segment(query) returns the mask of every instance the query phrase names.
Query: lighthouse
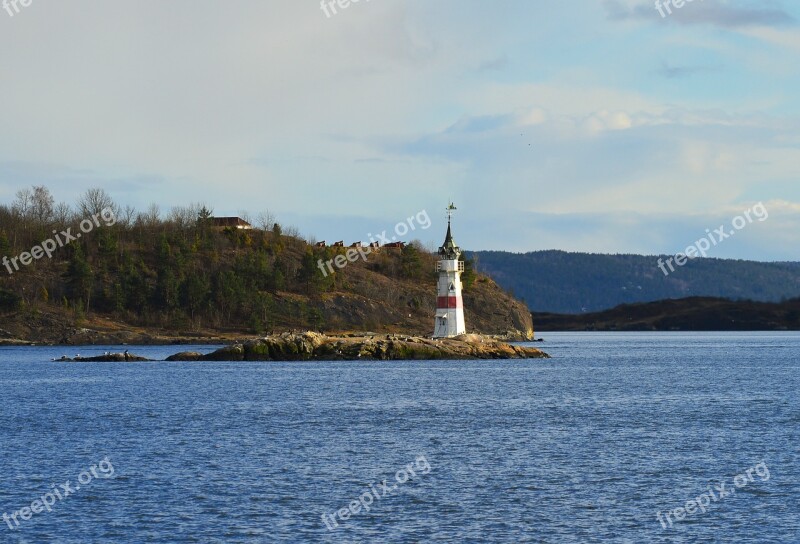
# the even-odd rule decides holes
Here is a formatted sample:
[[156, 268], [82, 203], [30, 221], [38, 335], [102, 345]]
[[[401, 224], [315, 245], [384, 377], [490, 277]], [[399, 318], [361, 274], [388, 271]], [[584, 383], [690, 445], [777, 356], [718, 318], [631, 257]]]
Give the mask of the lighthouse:
[[464, 270], [464, 262], [459, 260], [462, 251], [454, 242], [451, 231], [451, 219], [456, 207], [451, 203], [447, 209], [448, 225], [445, 241], [438, 251], [440, 258], [437, 263], [438, 281], [438, 291], [434, 333], [433, 338], [444, 338], [457, 336], [466, 332], [463, 305], [461, 275]]

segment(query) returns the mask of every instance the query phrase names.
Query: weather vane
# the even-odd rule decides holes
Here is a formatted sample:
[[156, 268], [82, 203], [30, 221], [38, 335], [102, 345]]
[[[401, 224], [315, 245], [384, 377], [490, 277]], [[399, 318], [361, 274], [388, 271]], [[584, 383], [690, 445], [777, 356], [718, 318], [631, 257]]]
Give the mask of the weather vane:
[[457, 210], [457, 209], [453, 202], [451, 201], [447, 209], [446, 210], [448, 221], [449, 223], [454, 211]]

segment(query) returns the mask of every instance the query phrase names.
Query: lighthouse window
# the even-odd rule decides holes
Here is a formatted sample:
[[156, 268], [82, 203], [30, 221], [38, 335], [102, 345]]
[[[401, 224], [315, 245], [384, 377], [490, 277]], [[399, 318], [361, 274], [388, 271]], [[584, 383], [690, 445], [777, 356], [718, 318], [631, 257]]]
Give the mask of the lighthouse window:
[[449, 286], [449, 290], [451, 291], [455, 291], [455, 287], [453, 283], [451, 282]]

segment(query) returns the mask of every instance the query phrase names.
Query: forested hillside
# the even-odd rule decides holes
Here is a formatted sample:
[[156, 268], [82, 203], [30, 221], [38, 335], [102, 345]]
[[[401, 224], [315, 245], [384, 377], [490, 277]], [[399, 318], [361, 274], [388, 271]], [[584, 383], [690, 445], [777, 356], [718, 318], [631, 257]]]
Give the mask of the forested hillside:
[[472, 252], [478, 270], [489, 275], [503, 287], [522, 299], [534, 312], [578, 313], [605, 310], [621, 304], [700, 296], [775, 302], [800, 296], [800, 265], [796, 263], [767, 263], [737, 260], [705, 259], [692, 260], [666, 277], [658, 267], [658, 256], [589, 254], [558, 251], [543, 251], [521, 254], [493, 251]]
[[[97, 327], [102, 322], [169, 331], [224, 331], [253, 334], [296, 328], [332, 331], [353, 330], [390, 331], [431, 334], [436, 297], [435, 258], [417, 243], [401, 249], [382, 249], [325, 276], [318, 263], [346, 253], [347, 248], [318, 248], [295, 235], [290, 235], [267, 214], [253, 230], [213, 227], [211, 210], [199, 205], [175, 208], [163, 215], [155, 205], [145, 212], [119, 207], [103, 189], [89, 190], [74, 207], [55, 203], [46, 187], [21, 191], [10, 206], [0, 206], [0, 256], [6, 257], [0, 272], [0, 340], [4, 335], [57, 342], [77, 329]], [[467, 265], [465, 303], [469, 331], [500, 333], [513, 329], [528, 332], [532, 326], [529, 311], [487, 278], [477, 276]], [[50, 258], [41, 250], [57, 245]]]

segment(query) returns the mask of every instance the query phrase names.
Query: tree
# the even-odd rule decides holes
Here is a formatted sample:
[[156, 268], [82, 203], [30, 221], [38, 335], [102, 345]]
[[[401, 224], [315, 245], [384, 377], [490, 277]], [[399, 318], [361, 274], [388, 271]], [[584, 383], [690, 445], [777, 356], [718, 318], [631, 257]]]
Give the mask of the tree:
[[14, 311], [19, 309], [22, 303], [22, 298], [14, 292], [10, 291], [0, 288], [0, 310], [10, 311]]
[[303, 287], [309, 296], [313, 296], [317, 295], [326, 287], [329, 282], [320, 269], [318, 265], [318, 259], [312, 250], [309, 247], [302, 258], [300, 266], [297, 273], [297, 280]]
[[17, 191], [15, 200], [12, 204], [12, 210], [15, 215], [24, 220], [30, 219], [30, 212], [32, 204], [32, 191], [28, 188]]
[[207, 232], [211, 225], [211, 219], [213, 215], [213, 210], [209, 209], [204, 204], [200, 209], [197, 216], [197, 225], [205, 235]]
[[272, 274], [267, 278], [267, 289], [273, 293], [282, 290], [286, 287], [286, 268], [284, 262], [279, 257], [274, 262]]
[[312, 329], [320, 330], [324, 323], [324, 316], [321, 310], [314, 306], [309, 306], [307, 312], [308, 310], [307, 319], [310, 324]]
[[53, 212], [53, 223], [60, 226], [66, 226], [70, 221], [70, 219], [73, 213], [69, 205], [63, 202], [56, 205]]
[[242, 277], [236, 274], [232, 271], [223, 271], [216, 276], [214, 288], [214, 298], [224, 317], [229, 323], [232, 319], [232, 315], [239, 305], [241, 300], [246, 297], [247, 290], [244, 285]]
[[129, 257], [123, 268], [121, 276], [118, 284], [118, 290], [115, 286], [115, 291], [118, 303], [122, 306], [117, 309], [134, 309], [139, 316], [147, 311], [150, 297], [150, 292], [145, 274], [145, 267], [143, 261], [133, 262]]
[[275, 218], [273, 214], [267, 210], [263, 212], [259, 213], [257, 218], [258, 222], [258, 226], [261, 230], [265, 232], [271, 230], [275, 222]]
[[409, 244], [402, 249], [401, 256], [401, 265], [402, 275], [407, 278], [416, 278], [420, 276], [422, 271], [422, 262], [420, 256], [419, 249], [413, 244]]
[[474, 267], [472, 259], [468, 259], [462, 254], [459, 259], [464, 262], [464, 271], [461, 276], [461, 278], [464, 290], [469, 290], [474, 283], [477, 277]]
[[84, 256], [81, 244], [74, 244], [74, 248], [69, 263], [68, 269], [65, 275], [66, 285], [74, 301], [84, 301], [87, 314], [90, 308], [90, 302], [94, 276], [91, 268]]
[[10, 256], [11, 252], [11, 245], [9, 240], [4, 230], [0, 230], [0, 257], [5, 256]]
[[31, 201], [31, 217], [37, 222], [37, 226], [42, 227], [49, 225], [52, 221], [54, 216], [54, 207], [55, 201], [49, 190], [44, 186], [34, 186]]
[[153, 228], [157, 227], [160, 221], [160, 207], [155, 203], [151, 203], [146, 212], [138, 214], [137, 218], [137, 222], [139, 222], [145, 227], [149, 228]]
[[100, 214], [104, 209], [111, 209], [115, 216], [118, 215], [118, 209], [110, 195], [103, 188], [90, 188], [80, 198], [78, 202], [79, 209], [84, 218], [90, 218], [96, 214]]
[[184, 284], [183, 295], [184, 302], [189, 309], [192, 320], [194, 320], [197, 311], [204, 307], [208, 301], [208, 297], [211, 287], [208, 280], [200, 271], [196, 271], [188, 276]]
[[167, 267], [163, 267], [158, 273], [154, 296], [156, 305], [157, 305], [167, 310], [171, 310], [178, 306], [179, 300], [179, 282], [171, 269]]
[[104, 265], [108, 265], [110, 260], [116, 254], [118, 245], [117, 240], [113, 234], [112, 231], [107, 228], [103, 228], [96, 233], [96, 238], [99, 254]]

